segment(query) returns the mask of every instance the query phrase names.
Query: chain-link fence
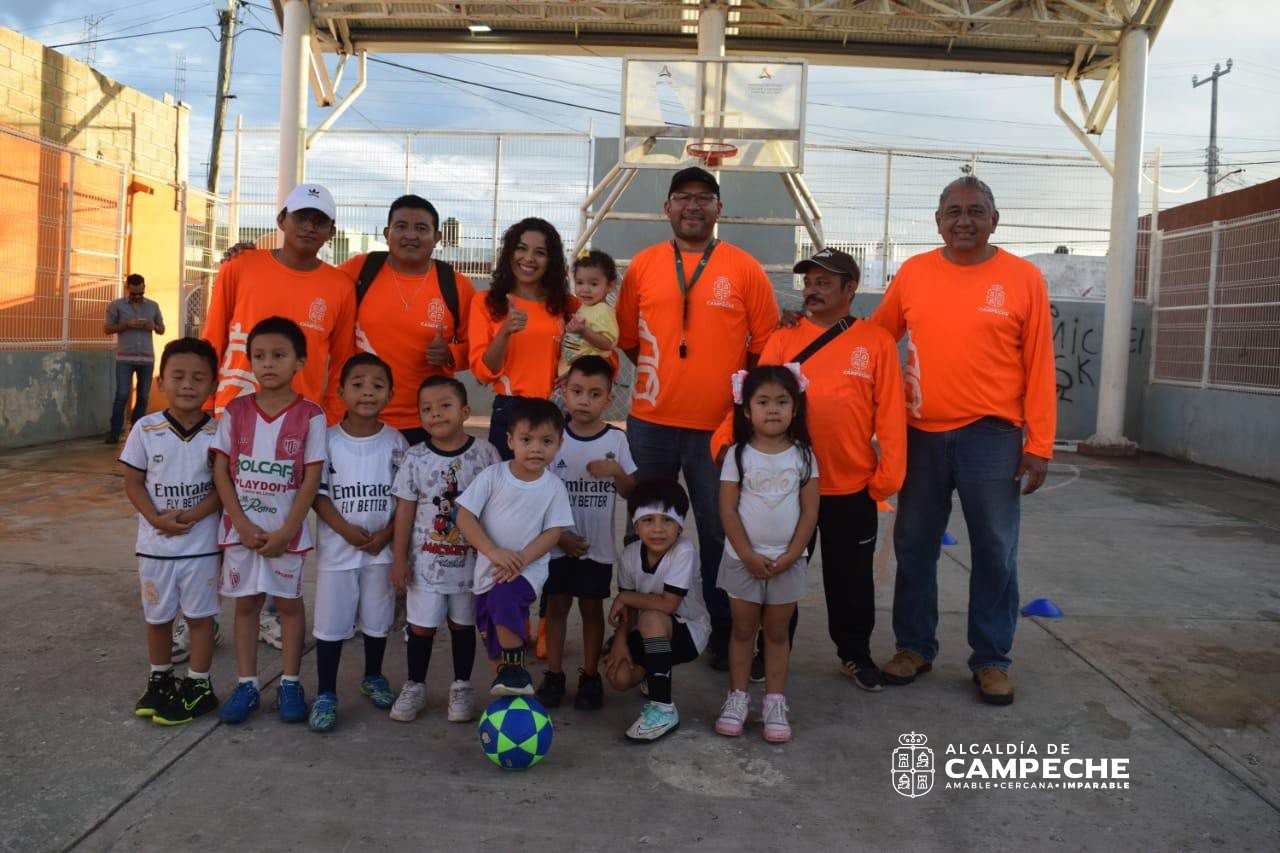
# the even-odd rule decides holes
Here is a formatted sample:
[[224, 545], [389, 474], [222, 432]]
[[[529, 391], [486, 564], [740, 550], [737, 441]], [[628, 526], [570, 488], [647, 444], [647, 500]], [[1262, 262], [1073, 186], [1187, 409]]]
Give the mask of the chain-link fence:
[[106, 305], [122, 292], [126, 171], [121, 167], [89, 158], [66, 148], [0, 127], [0, 284], [0, 348], [34, 350], [110, 348], [114, 341], [102, 333]]
[[1280, 210], [1271, 212], [1158, 234], [1153, 242], [1152, 262], [1156, 287], [1154, 296], [1152, 382], [1265, 393], [1280, 393]]
[[182, 285], [180, 299], [182, 321], [181, 334], [199, 336], [202, 331], [209, 298], [221, 258], [231, 241], [230, 207], [227, 200], [187, 186], [179, 195], [183, 226], [182, 241]]

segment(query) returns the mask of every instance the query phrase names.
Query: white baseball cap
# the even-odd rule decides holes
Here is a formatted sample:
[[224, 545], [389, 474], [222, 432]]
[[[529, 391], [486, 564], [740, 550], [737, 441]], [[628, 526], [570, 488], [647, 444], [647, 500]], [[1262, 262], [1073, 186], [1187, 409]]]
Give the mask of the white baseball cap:
[[303, 183], [295, 187], [286, 198], [284, 207], [287, 212], [309, 209], [319, 210], [331, 220], [336, 220], [336, 205], [330, 192], [321, 185], [313, 183]]

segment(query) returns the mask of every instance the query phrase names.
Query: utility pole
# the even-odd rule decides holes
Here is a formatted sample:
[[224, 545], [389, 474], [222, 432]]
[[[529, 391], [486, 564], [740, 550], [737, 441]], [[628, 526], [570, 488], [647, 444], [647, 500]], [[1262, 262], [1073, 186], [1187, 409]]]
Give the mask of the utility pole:
[[1194, 89], [1206, 83], [1211, 83], [1211, 116], [1209, 145], [1206, 155], [1207, 197], [1211, 199], [1216, 193], [1219, 151], [1217, 145], [1218, 79], [1231, 71], [1233, 63], [1231, 58], [1227, 58], [1225, 71], [1220, 64], [1215, 63], [1213, 74], [1202, 81], [1194, 74], [1192, 80]]
[[241, 0], [226, 0], [226, 8], [218, 11], [220, 30], [220, 50], [209, 165], [208, 170], [207, 190], [212, 194], [216, 194], [218, 187], [221, 145], [225, 120], [227, 100], [235, 96], [229, 94], [233, 53], [233, 43], [237, 9]]

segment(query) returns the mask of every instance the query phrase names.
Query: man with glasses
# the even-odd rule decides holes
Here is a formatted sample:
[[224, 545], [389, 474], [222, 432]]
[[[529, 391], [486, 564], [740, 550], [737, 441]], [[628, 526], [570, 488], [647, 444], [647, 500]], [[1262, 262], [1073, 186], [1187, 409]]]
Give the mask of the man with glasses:
[[636, 379], [628, 422], [628, 438], [640, 479], [685, 477], [698, 530], [703, 592], [712, 620], [711, 665], [726, 670], [730, 619], [727, 598], [715, 585], [724, 542], [718, 507], [719, 473], [710, 453], [710, 437], [731, 405], [730, 377], [735, 370], [753, 366], [780, 316], [771, 284], [760, 264], [745, 251], [715, 238], [715, 226], [722, 209], [718, 181], [705, 169], [690, 167], [675, 173], [663, 208], [672, 226], [673, 238], [637, 253], [626, 272], [617, 302], [618, 346], [636, 364]]
[[147, 413], [154, 362], [153, 334], [164, 334], [164, 323], [158, 303], [144, 297], [145, 281], [142, 275], [134, 273], [126, 277], [126, 296], [114, 300], [108, 304], [103, 333], [117, 335], [116, 366], [116, 387], [110, 424], [105, 444], [117, 445], [123, 430], [125, 409], [127, 405], [134, 376], [136, 373], [136, 396], [130, 422], [135, 423]]

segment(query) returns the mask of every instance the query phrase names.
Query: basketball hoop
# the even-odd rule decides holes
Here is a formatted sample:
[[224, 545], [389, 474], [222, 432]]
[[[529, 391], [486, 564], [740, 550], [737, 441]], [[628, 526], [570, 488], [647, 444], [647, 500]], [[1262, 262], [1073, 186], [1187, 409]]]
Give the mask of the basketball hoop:
[[691, 156], [702, 160], [705, 165], [713, 169], [719, 166], [722, 160], [735, 157], [738, 153], [738, 149], [735, 145], [719, 142], [698, 142], [686, 145], [686, 153]]

